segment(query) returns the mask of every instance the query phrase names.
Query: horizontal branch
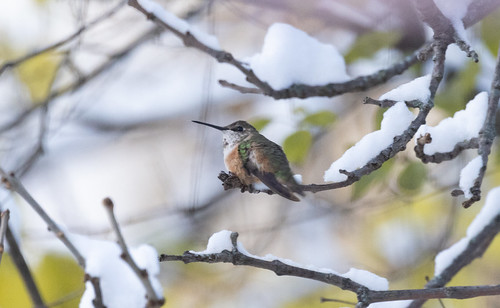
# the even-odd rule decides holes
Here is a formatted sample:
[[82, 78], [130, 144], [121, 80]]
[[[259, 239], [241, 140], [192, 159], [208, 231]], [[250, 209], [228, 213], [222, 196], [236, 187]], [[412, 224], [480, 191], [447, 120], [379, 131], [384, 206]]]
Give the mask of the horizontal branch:
[[242, 86], [223, 80], [219, 80], [220, 85], [236, 90], [242, 93], [262, 94], [278, 99], [318, 97], [331, 97], [346, 93], [365, 90], [384, 83], [394, 76], [402, 73], [419, 60], [423, 51], [430, 49], [427, 46], [388, 68], [380, 70], [371, 75], [361, 76], [342, 83], [331, 83], [324, 85], [314, 86], [303, 84], [295, 84], [287, 88], [279, 90], [275, 90], [266, 82], [260, 79], [252, 70], [248, 65], [238, 60], [230, 53], [226, 51], [212, 48], [202, 42], [188, 31], [182, 32], [173, 26], [167, 23], [152, 12], [147, 11], [137, 0], [129, 0], [128, 4], [136, 9], [158, 25], [170, 31], [176, 36], [181, 39], [185, 46], [194, 48], [212, 57], [221, 63], [225, 63], [233, 66], [245, 75], [247, 81], [256, 87], [255, 88]]
[[187, 251], [180, 255], [173, 255], [161, 254], [159, 258], [160, 262], [181, 261], [186, 264], [199, 262], [212, 264], [215, 263], [230, 263], [237, 266], [247, 266], [269, 270], [280, 276], [291, 276], [313, 280], [336, 286], [342, 289], [356, 293], [358, 300], [356, 307], [366, 307], [371, 303], [414, 299], [425, 300], [430, 299], [445, 298], [466, 299], [481, 296], [500, 295], [500, 285], [461, 286], [451, 287], [444, 287], [428, 289], [412, 289], [377, 291], [373, 290], [348, 278], [335, 274], [322, 272], [285, 263], [278, 259], [270, 260], [264, 260], [246, 253], [241, 252], [238, 248], [238, 233], [232, 232], [230, 236], [232, 248], [231, 251], [225, 249], [220, 252], [208, 253], [199, 253]]
[[292, 276], [310, 279], [336, 286], [344, 290], [348, 290], [356, 293], [360, 289], [366, 289], [368, 288], [352, 280], [333, 273], [325, 273], [287, 264], [277, 260], [268, 261], [245, 254], [239, 251], [237, 244], [238, 233], [234, 231], [231, 235], [231, 240], [233, 247], [231, 251], [223, 250], [222, 252], [206, 254], [200, 254], [187, 251], [182, 255], [171, 255], [161, 254], [159, 258], [160, 262], [171, 261], [181, 261], [187, 264], [195, 262], [214, 263], [231, 263], [234, 265], [242, 265], [265, 269], [272, 271], [279, 276]]

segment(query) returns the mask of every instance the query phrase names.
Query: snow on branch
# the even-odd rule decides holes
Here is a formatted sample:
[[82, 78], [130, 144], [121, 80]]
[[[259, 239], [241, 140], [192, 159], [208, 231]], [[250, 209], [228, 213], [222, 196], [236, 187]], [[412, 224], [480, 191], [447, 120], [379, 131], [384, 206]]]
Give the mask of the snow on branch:
[[303, 266], [292, 261], [271, 255], [267, 255], [263, 257], [256, 256], [248, 252], [238, 240], [238, 233], [224, 230], [212, 235], [208, 241], [206, 249], [199, 252], [187, 251], [180, 255], [170, 255], [164, 254], [160, 255], [160, 262], [171, 261], [181, 261], [187, 264], [196, 262], [209, 263], [231, 263], [237, 266], [249, 266], [269, 270], [280, 276], [292, 276], [314, 280], [333, 285], [356, 294], [358, 299], [357, 307], [385, 307], [387, 301], [398, 301], [416, 299], [424, 301], [428, 299], [443, 298], [457, 298], [461, 299], [474, 297], [500, 294], [500, 285], [492, 286], [487, 285], [479, 286], [464, 286], [443, 288], [399, 290], [388, 290], [388, 284], [387, 280], [367, 271], [351, 268], [346, 274], [340, 274], [330, 269], [318, 268], [311, 266]]
[[492, 144], [496, 134], [495, 121], [500, 95], [500, 47], [499, 49], [496, 66], [489, 94], [485, 92], [478, 93], [474, 99], [469, 102], [464, 110], [456, 112], [453, 117], [444, 119], [436, 127], [422, 126], [417, 133], [415, 151], [416, 155], [425, 163], [432, 162], [437, 163], [457, 157], [463, 150], [477, 148], [478, 156], [469, 162], [461, 171], [459, 189], [452, 191], [452, 196], [464, 195], [466, 199], [462, 204], [466, 208], [480, 200], [481, 196], [480, 188], [484, 177]]
[[[491, 190], [486, 198], [486, 202], [480, 212], [469, 226], [466, 232], [466, 236], [456, 243], [447, 249], [440, 252], [435, 259], [435, 277], [428, 282], [425, 287], [430, 289], [433, 288], [439, 288], [445, 285], [463, 268], [472, 262], [475, 258], [480, 258], [500, 231], [500, 187]], [[407, 307], [421, 307], [425, 301], [423, 300], [417, 300]]]
[[[385, 129], [369, 134], [349, 151], [349, 155], [345, 154], [325, 172], [325, 180], [337, 182], [322, 184], [301, 185], [302, 191], [316, 192], [340, 188], [348, 186], [381, 167], [383, 163], [393, 157], [398, 153], [404, 150], [417, 131], [426, 121], [427, 116], [434, 104], [433, 102], [435, 94], [443, 76], [444, 68], [445, 54], [448, 44], [440, 41], [435, 41], [430, 46], [423, 49], [418, 53], [418, 58], [425, 59], [432, 51], [434, 65], [431, 75], [418, 78], [387, 94], [387, 98], [401, 100], [401, 103], [383, 98], [383, 102], [365, 98], [365, 102], [382, 106], [386, 104], [392, 106], [384, 117], [386, 122]], [[249, 190], [238, 179], [221, 171], [219, 178], [223, 183], [224, 189], [240, 188], [242, 192]], [[406, 103], [419, 108], [419, 112], [415, 118], [405, 107], [405, 100], [409, 100]], [[422, 102], [418, 99], [427, 99]], [[272, 192], [264, 191], [271, 194]]]
[[223, 230], [212, 235], [208, 241], [207, 248], [203, 251], [198, 252], [192, 251], [187, 251], [182, 255], [168, 255], [164, 254], [160, 255], [160, 262], [167, 261], [181, 261], [185, 263], [201, 262], [210, 263], [231, 263], [234, 265], [242, 265], [255, 267], [270, 270], [274, 272], [279, 276], [283, 275], [300, 277], [318, 281], [333, 285], [347, 291], [357, 292], [361, 289], [384, 290], [388, 290], [388, 281], [385, 279], [367, 271], [351, 268], [346, 274], [340, 274], [330, 269], [322, 268], [318, 268], [311, 266], [302, 266], [290, 260], [281, 258], [271, 255], [267, 255], [263, 257], [256, 256], [248, 252], [244, 247], [242, 243], [237, 241], [238, 233], [225, 230]]
[[463, 51], [476, 62], [479, 62], [478, 55], [465, 40], [465, 27], [462, 19], [466, 16], [468, 7], [471, 1], [469, 0], [460, 1], [438, 0], [413, 0], [416, 8], [420, 15], [421, 20], [428, 24], [434, 30], [434, 39], [439, 40], [448, 44], [454, 43]]
[[[343, 59], [333, 46], [323, 44], [303, 32], [288, 25], [276, 24], [270, 27], [261, 53], [250, 59], [250, 64], [238, 60], [230, 53], [219, 48], [219, 44], [211, 44], [212, 40], [209, 35], [196, 31], [184, 21], [176, 17], [151, 0], [129, 0], [128, 4], [143, 13], [146, 17], [165, 29], [169, 30], [183, 41], [185, 46], [195, 48], [215, 58], [218, 62], [232, 65], [245, 75], [246, 79], [253, 87], [237, 85], [225, 80], [218, 80], [221, 85], [244, 93], [261, 94], [278, 99], [318, 97], [331, 97], [346, 93], [365, 90], [385, 82], [394, 76], [402, 73], [418, 61], [422, 52], [430, 50], [427, 46], [388, 68], [378, 71], [373, 74], [350, 79], [345, 72], [345, 64]], [[278, 54], [287, 56], [279, 57], [272, 56]], [[267, 65], [271, 65], [274, 69], [270, 70]], [[303, 68], [309, 68], [306, 73]]]
[[[140, 281], [146, 291], [147, 307], [159, 307], [163, 305], [165, 301], [162, 295], [162, 288], [158, 281], [156, 281], [154, 275], [151, 278], [147, 269], [139, 268], [139, 267], [129, 251], [122, 234], [118, 223], [114, 214], [114, 204], [110, 198], [104, 198], [103, 204], [107, 212], [113, 229], [117, 236], [117, 241], [122, 252], [120, 256], [130, 267]], [[143, 246], [152, 251], [149, 255], [153, 257], [157, 255], [152, 247]], [[157, 274], [160, 270], [156, 267], [153, 274]], [[154, 285], [152, 285], [156, 283], [156, 289]]]

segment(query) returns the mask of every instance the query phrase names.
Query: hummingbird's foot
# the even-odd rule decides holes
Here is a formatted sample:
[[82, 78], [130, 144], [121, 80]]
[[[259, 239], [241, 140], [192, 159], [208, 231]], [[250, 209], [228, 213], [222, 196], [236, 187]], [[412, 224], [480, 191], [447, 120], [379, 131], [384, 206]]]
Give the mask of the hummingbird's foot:
[[234, 174], [230, 172], [228, 173], [221, 171], [218, 176], [218, 177], [222, 182], [222, 184], [224, 188], [224, 190], [227, 190], [236, 188], [240, 188], [242, 192], [248, 190], [248, 187], [242, 183], [240, 179]]

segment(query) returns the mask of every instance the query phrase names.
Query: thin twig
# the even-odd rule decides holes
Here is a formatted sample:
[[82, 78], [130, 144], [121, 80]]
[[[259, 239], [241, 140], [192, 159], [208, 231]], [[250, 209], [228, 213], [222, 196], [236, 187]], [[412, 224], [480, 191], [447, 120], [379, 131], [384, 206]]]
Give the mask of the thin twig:
[[55, 222], [45, 211], [41, 206], [31, 195], [25, 188], [19, 180], [13, 174], [9, 174], [5, 172], [1, 167], [0, 170], [0, 174], [2, 177], [2, 183], [9, 189], [18, 193], [32, 208], [44, 221], [47, 225], [49, 230], [53, 232], [56, 236], [69, 250], [77, 260], [79, 264], [82, 268], [85, 268], [85, 259], [75, 246], [69, 239], [63, 231]]
[[100, 280], [99, 277], [93, 277], [86, 273], [85, 276], [85, 281], [90, 281], [94, 289], [95, 296], [92, 302], [95, 308], [106, 308], [106, 307], [103, 302], [103, 298], [100, 284]]
[[149, 278], [149, 275], [146, 269], [140, 269], [135, 262], [130, 254], [124, 239], [121, 232], [119, 225], [114, 214], [114, 204], [110, 198], [103, 199], [103, 204], [108, 214], [112, 227], [115, 232], [117, 236], [117, 241], [122, 251], [121, 257], [131, 268], [137, 276], [143, 285], [146, 290], [148, 302], [148, 307], [155, 307], [163, 305], [165, 299], [157, 295], [153, 287]]
[[496, 115], [500, 98], [500, 44], [497, 54], [497, 61], [495, 71], [490, 90], [489, 95], [487, 114], [481, 130], [479, 134], [479, 146], [478, 153], [482, 159], [482, 165], [472, 187], [469, 189], [472, 194], [472, 197], [462, 203], [465, 208], [467, 208], [481, 199], [481, 187], [485, 173], [487, 168], [488, 160], [493, 142], [496, 135], [496, 130], [495, 125]]
[[39, 290], [34, 280], [30, 270], [25, 260], [17, 242], [9, 227], [7, 227], [6, 234], [6, 239], [9, 246], [9, 252], [14, 264], [22, 278], [22, 280], [25, 285], [34, 307], [37, 308], [43, 308], [47, 307], [42, 298]]
[[432, 137], [428, 132], [423, 136], [417, 138], [417, 143], [414, 148], [415, 154], [423, 163], [442, 163], [440, 162], [451, 160], [455, 158], [463, 151], [469, 149], [477, 149], [479, 146], [479, 138], [473, 138], [469, 140], [460, 142], [455, 145], [453, 150], [449, 152], [437, 152], [431, 155], [424, 154], [424, 146], [432, 141]]
[[10, 212], [8, 209], [0, 213], [0, 262], [1, 264], [2, 257], [4, 250], [4, 240], [7, 228], [9, 218], [10, 214]]

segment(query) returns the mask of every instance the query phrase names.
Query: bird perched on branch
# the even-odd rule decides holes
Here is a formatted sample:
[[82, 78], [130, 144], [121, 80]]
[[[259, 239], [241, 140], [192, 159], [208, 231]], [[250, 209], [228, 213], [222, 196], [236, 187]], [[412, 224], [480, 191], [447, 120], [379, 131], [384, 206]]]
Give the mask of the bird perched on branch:
[[251, 125], [244, 121], [237, 121], [226, 126], [220, 126], [198, 121], [193, 122], [211, 127], [219, 130], [223, 132], [224, 160], [226, 168], [233, 174], [238, 177], [241, 183], [249, 188], [250, 192], [254, 188], [254, 184], [261, 182], [267, 186], [271, 191], [283, 197], [293, 201], [301, 201], [293, 193], [304, 195], [302, 188], [296, 181], [290, 168], [288, 159], [280, 146], [263, 136]]

